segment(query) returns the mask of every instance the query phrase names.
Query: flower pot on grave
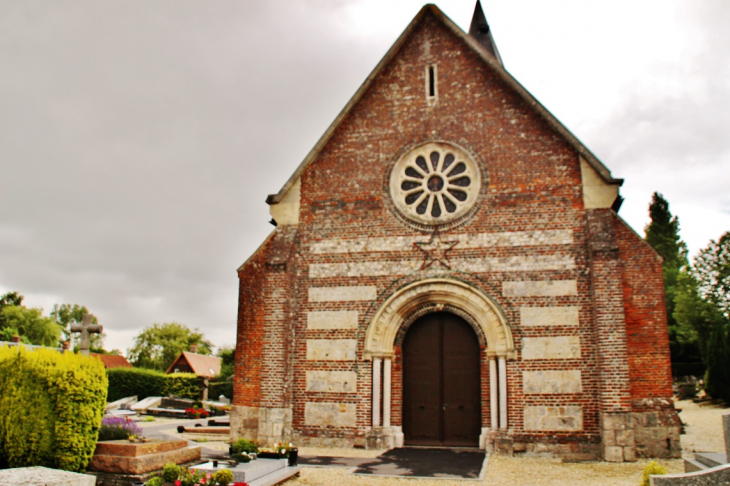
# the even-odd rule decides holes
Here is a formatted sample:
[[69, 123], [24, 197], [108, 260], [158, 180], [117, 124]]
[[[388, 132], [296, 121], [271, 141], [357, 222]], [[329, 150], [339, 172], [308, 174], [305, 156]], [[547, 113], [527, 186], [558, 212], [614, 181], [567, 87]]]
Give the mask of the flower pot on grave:
[[288, 466], [296, 466], [297, 464], [298, 452], [298, 448], [291, 448], [289, 452], [288, 462]]

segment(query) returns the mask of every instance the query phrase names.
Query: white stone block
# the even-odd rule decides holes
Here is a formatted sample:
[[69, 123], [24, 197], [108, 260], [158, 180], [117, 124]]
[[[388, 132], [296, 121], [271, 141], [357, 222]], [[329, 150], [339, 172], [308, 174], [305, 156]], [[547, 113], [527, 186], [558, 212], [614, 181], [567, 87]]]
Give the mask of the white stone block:
[[333, 403], [309, 402], [305, 404], [305, 421], [306, 425], [315, 426], [356, 427], [356, 405], [347, 403]]
[[557, 280], [553, 281], [547, 280], [545, 281], [507, 281], [503, 282], [503, 295], [510, 297], [547, 296], [558, 296], [577, 295], [577, 280]]
[[576, 306], [566, 306], [564, 307], [520, 307], [520, 322], [522, 326], [579, 326], [579, 308]]
[[523, 390], [525, 394], [557, 394], [582, 393], [582, 376], [580, 370], [541, 370], [537, 371], [523, 371]]
[[553, 337], [543, 337], [523, 338], [522, 359], [526, 360], [547, 359], [568, 359], [581, 358], [580, 341], [578, 336], [557, 336]]
[[311, 392], [350, 393], [355, 393], [357, 390], [357, 373], [348, 371], [306, 371], [306, 391]]
[[307, 360], [316, 361], [355, 361], [357, 346], [357, 341], [353, 339], [307, 339]]
[[452, 268], [462, 271], [473, 273], [500, 272], [513, 272], [534, 271], [575, 269], [575, 263], [572, 257], [560, 255], [549, 255], [547, 256], [537, 255], [535, 256], [517, 256], [498, 258], [482, 258], [460, 259], [452, 259], [451, 263]]
[[314, 311], [307, 314], [307, 329], [358, 329], [358, 311]]
[[399, 275], [403, 275], [411, 273], [417, 270], [421, 267], [422, 261], [416, 261], [403, 260], [399, 261], [380, 261], [313, 264], [309, 264], [309, 278], [343, 277], [380, 276]]
[[369, 301], [374, 300], [377, 296], [377, 288], [374, 286], [342, 286], [338, 287], [309, 287], [309, 302], [333, 302], [356, 301]]

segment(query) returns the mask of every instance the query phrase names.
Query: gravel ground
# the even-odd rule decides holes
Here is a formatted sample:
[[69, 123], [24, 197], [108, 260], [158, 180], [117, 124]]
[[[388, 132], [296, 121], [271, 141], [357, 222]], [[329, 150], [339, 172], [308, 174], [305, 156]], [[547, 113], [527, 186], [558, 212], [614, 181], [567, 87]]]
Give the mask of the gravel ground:
[[685, 430], [686, 434], [681, 437], [683, 452], [690, 455], [695, 452], [723, 452], [725, 447], [722, 429], [722, 415], [730, 412], [729, 408], [716, 404], [706, 403], [701, 406], [693, 403], [689, 400], [675, 402], [675, 407], [681, 410], [680, 417], [685, 424]]
[[[580, 484], [595, 486], [637, 486], [641, 480], [642, 470], [649, 460], [641, 460], [635, 463], [616, 464], [603, 462], [579, 463], [562, 463], [559, 459], [499, 456], [493, 455], [489, 459], [485, 477], [482, 481], [391, 478], [353, 475], [350, 468], [318, 467], [304, 467], [299, 478], [286, 482], [285, 486], [340, 486], [344, 485], [363, 486], [388, 486], [392, 485], [427, 486], [464, 486], [469, 483], [490, 486], [560, 486]], [[721, 451], [725, 449], [720, 416], [730, 410], [714, 405], [699, 406], [689, 401], [683, 401], [676, 404], [682, 411], [680, 416], [687, 426], [682, 442], [686, 454], [696, 451]], [[346, 449], [301, 448], [299, 454], [348, 457], [374, 457], [383, 452]], [[666, 467], [669, 473], [683, 473], [683, 460], [657, 460]]]

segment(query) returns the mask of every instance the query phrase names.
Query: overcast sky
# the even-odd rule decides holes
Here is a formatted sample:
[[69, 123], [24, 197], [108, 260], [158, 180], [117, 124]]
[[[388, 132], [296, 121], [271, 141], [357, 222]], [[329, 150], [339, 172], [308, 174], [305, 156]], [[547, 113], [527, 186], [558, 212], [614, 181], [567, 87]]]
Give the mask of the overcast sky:
[[[423, 4], [415, 0], [190, 1], [186, 0], [0, 0], [0, 293], [15, 290], [26, 296], [25, 304], [50, 310], [54, 303], [85, 304], [106, 328], [106, 347], [126, 350], [142, 327], [173, 320], [201, 330], [216, 346], [234, 345], [237, 304], [237, 269], [271, 231], [265, 197], [277, 192]], [[692, 254], [730, 229], [730, 3], [726, 0], [485, 0], [482, 4], [507, 70], [597, 155], [616, 177], [624, 178], [622, 216], [643, 236], [651, 193], [658, 190], [668, 199]], [[438, 2], [439, 7], [463, 29], [468, 30], [475, 0]]]

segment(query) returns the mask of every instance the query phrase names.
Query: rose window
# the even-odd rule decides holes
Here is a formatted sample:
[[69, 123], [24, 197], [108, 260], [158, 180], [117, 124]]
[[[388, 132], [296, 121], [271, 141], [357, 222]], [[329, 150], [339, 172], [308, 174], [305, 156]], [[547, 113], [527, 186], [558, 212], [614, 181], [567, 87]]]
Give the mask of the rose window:
[[401, 158], [395, 165], [391, 174], [391, 194], [397, 208], [409, 219], [428, 224], [439, 224], [451, 221], [465, 214], [473, 205], [478, 195], [480, 186], [480, 175], [477, 166], [463, 150], [449, 144], [441, 143], [429, 143], [413, 150]]

